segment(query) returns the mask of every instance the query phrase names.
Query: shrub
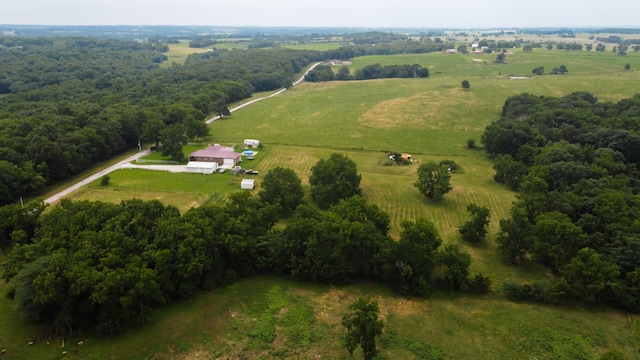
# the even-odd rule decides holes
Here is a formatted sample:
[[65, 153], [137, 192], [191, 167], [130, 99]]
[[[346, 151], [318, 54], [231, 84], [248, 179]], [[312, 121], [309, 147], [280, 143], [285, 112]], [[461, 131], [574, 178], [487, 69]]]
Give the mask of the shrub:
[[105, 175], [101, 178], [100, 182], [101, 186], [107, 186], [109, 184], [110, 180], [110, 176], [109, 175]]
[[471, 280], [468, 286], [468, 290], [473, 293], [480, 294], [485, 294], [491, 291], [491, 281], [490, 277], [486, 277], [481, 274], [476, 274]]
[[472, 138], [467, 140], [466, 145], [467, 149], [476, 149], [477, 145], [476, 144], [475, 139]]
[[439, 162], [439, 165], [448, 167], [450, 170], [450, 171], [454, 172], [460, 169], [458, 165], [456, 164], [454, 160], [452, 160], [444, 159]]

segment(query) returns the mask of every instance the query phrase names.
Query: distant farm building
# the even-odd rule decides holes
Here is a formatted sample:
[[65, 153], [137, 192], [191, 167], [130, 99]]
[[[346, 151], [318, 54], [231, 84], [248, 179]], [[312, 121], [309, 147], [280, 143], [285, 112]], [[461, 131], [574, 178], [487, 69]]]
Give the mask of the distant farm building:
[[241, 189], [243, 189], [250, 190], [254, 188], [255, 184], [255, 180], [253, 179], [243, 179], [241, 182]]
[[241, 161], [241, 154], [236, 152], [233, 147], [228, 147], [215, 144], [216, 145], [210, 146], [203, 150], [198, 150], [190, 154], [189, 161], [194, 162], [215, 162], [220, 167], [230, 168]]
[[245, 139], [244, 142], [245, 146], [253, 148], [255, 148], [259, 147], [260, 143], [259, 140], [253, 139]]
[[333, 59], [331, 60], [329, 60], [329, 64], [333, 66], [351, 66], [352, 64], [352, 62], [347, 60], [343, 60]]
[[205, 162], [195, 161], [191, 161], [186, 165], [187, 172], [192, 173], [212, 174], [217, 171], [218, 167], [218, 163], [214, 162]]

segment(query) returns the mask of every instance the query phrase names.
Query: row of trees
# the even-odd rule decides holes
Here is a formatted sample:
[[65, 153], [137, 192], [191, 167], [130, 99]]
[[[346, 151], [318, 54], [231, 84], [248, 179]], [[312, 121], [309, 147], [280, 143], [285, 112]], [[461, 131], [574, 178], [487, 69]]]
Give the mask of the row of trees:
[[[306, 203], [300, 180], [291, 169], [275, 168], [266, 174], [258, 197], [245, 192], [231, 194], [226, 204], [195, 207], [181, 215], [177, 209], [154, 201], [128, 200], [118, 204], [65, 200], [45, 213], [43, 203], [30, 203], [27, 207], [9, 206], [2, 208], [2, 215], [11, 220], [3, 224], [1, 233], [4, 247], [12, 246], [7, 261], [3, 263], [4, 277], [11, 285], [10, 297], [14, 299], [19, 313], [30, 319], [51, 325], [63, 333], [78, 328], [96, 328], [104, 334], [114, 334], [129, 326], [146, 322], [152, 309], [175, 300], [190, 296], [199, 290], [230, 283], [241, 277], [262, 273], [285, 274], [303, 280], [337, 284], [350, 283], [364, 279], [387, 282], [401, 293], [425, 296], [435, 285], [453, 291], [488, 291], [488, 279], [480, 275], [470, 278], [471, 256], [455, 244], [443, 245], [433, 223], [425, 219], [404, 222], [400, 241], [395, 242], [388, 235], [390, 217], [375, 205], [367, 204], [359, 194], [360, 177], [353, 161], [335, 153], [327, 159], [322, 159], [312, 168], [312, 197], [324, 210]], [[289, 217], [285, 229], [273, 228], [281, 217]]]
[[425, 78], [429, 76], [429, 71], [417, 64], [411, 65], [392, 65], [382, 66], [378, 64], [369, 65], [357, 70], [354, 76], [350, 74], [348, 67], [344, 66], [339, 69], [337, 73], [334, 73], [330, 65], [319, 65], [311, 71], [305, 76], [305, 80], [311, 82], [315, 82], [339, 80], [364, 80], [386, 78]]
[[589, 93], [575, 93], [559, 98], [522, 94], [506, 99], [501, 119], [488, 126], [482, 137], [485, 147], [495, 158], [496, 180], [518, 190], [517, 200], [513, 205], [510, 218], [501, 220], [497, 240], [501, 254], [515, 265], [532, 259], [548, 267], [556, 276], [550, 281], [519, 286], [507, 283], [505, 291], [515, 298], [528, 298], [544, 301], [559, 301], [568, 299], [611, 304], [634, 311], [640, 308], [640, 269], [636, 261], [640, 256], [640, 241], [638, 237], [640, 206], [637, 196], [640, 190], [639, 153], [640, 95], [614, 103], [602, 103]]
[[[554, 67], [551, 72], [551, 74], [564, 74], [568, 72], [567, 66], [563, 65], [558, 66], [560, 67]], [[545, 71], [545, 70], [544, 66], [535, 67], [532, 71], [533, 74], [538, 75], [543, 75]]]

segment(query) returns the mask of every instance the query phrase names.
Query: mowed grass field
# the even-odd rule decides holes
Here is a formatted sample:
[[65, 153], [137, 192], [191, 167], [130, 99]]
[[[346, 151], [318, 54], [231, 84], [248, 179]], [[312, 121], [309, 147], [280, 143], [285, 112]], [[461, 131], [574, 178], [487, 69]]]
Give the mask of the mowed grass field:
[[[434, 222], [445, 242], [459, 242], [473, 257], [472, 271], [491, 276], [496, 291], [504, 280], [528, 281], [546, 276], [545, 270], [533, 265], [512, 268], [498, 257], [494, 240], [499, 220], [507, 216], [515, 194], [494, 182], [491, 162], [482, 151], [465, 150], [466, 139], [474, 138], [479, 145], [482, 131], [491, 122], [498, 119], [505, 98], [525, 91], [537, 95], [560, 96], [576, 91], [590, 91], [602, 101], [614, 101], [635, 95], [640, 77], [640, 56], [632, 52], [625, 58], [610, 54], [558, 52], [539, 48], [528, 54], [516, 49], [504, 65], [493, 64], [496, 55], [456, 55], [440, 54], [377, 56], [354, 59], [352, 71], [371, 64], [420, 64], [432, 73], [428, 79], [395, 79], [358, 82], [302, 83], [279, 96], [253, 104], [211, 124], [211, 143], [240, 144], [246, 138], [258, 138], [264, 145], [254, 160], [242, 162], [243, 167], [259, 170], [257, 184], [268, 170], [278, 166], [295, 169], [308, 194], [308, 178], [316, 161], [337, 151], [350, 157], [359, 166], [364, 197], [391, 216], [391, 236], [398, 239], [403, 221], [425, 217]], [[143, 329], [135, 329], [113, 339], [102, 339], [92, 334], [75, 334], [68, 341], [69, 357], [88, 359], [172, 359], [313, 358], [350, 359], [340, 340], [344, 331], [339, 321], [347, 305], [362, 293], [378, 299], [387, 334], [380, 348], [389, 359], [422, 359], [430, 347], [443, 350], [450, 359], [596, 359], [605, 351], [618, 351], [628, 359], [639, 359], [640, 317], [605, 308], [588, 308], [507, 302], [498, 292], [481, 297], [437, 292], [425, 300], [398, 296], [385, 287], [368, 283], [342, 287], [305, 284], [274, 277], [257, 277], [155, 311], [151, 324]], [[72, 198], [118, 202], [131, 197], [156, 198], [185, 210], [198, 204], [223, 202], [227, 193], [239, 190], [239, 179], [227, 173], [214, 175], [174, 174], [141, 170], [122, 170], [112, 173], [109, 186], [103, 187], [97, 182], [74, 194]], [[11, 347], [8, 359], [54, 358], [60, 356], [59, 338], [55, 346], [40, 342], [29, 348], [27, 340], [47, 334], [46, 329], [30, 327], [15, 316], [7, 299], [0, 299], [0, 314], [0, 347]], [[454, 159], [462, 170], [451, 175], [452, 190], [440, 204], [426, 201], [413, 185], [420, 162]], [[462, 244], [456, 231], [468, 218], [466, 207], [471, 202], [491, 209], [490, 235], [486, 243], [476, 246]], [[534, 67], [544, 66], [546, 71], [565, 64], [570, 73], [560, 76], [545, 75], [523, 80], [509, 80], [509, 76], [529, 76]], [[407, 166], [386, 166], [386, 150], [412, 153], [415, 163]], [[461, 80], [469, 80], [471, 91], [461, 90]], [[85, 342], [75, 355], [71, 350], [79, 340]], [[624, 71], [625, 63], [630, 63], [632, 71]]]

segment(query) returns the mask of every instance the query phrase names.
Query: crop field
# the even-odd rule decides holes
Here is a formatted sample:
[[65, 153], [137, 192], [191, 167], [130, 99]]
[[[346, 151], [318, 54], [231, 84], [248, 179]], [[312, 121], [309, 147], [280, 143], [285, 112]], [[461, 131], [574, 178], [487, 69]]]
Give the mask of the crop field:
[[[458, 242], [473, 256], [472, 271], [491, 276], [495, 290], [507, 279], [532, 280], [547, 276], [546, 271], [535, 265], [510, 267], [498, 256], [494, 240], [499, 220], [507, 216], [516, 194], [493, 181], [492, 163], [482, 151], [465, 149], [467, 139], [474, 139], [478, 145], [484, 128], [499, 117], [505, 98], [522, 92], [558, 97], [576, 91], [589, 91], [603, 101], [615, 101], [637, 94], [640, 77], [640, 54], [634, 52], [623, 58], [612, 53], [550, 51], [541, 48], [527, 54], [518, 49], [506, 56], [507, 64], [494, 64], [495, 55], [460, 55], [438, 54], [374, 56], [353, 59], [352, 72], [370, 64], [418, 64], [430, 70], [430, 78], [313, 83], [303, 83], [283, 93], [234, 112], [232, 116], [212, 123], [209, 143], [241, 144], [245, 138], [259, 139], [264, 146], [254, 160], [241, 162], [242, 167], [259, 170], [257, 184], [268, 170], [279, 166], [294, 169], [309, 194], [308, 178], [316, 161], [338, 151], [355, 161], [362, 176], [363, 196], [391, 216], [391, 236], [398, 239], [403, 221], [424, 217], [433, 221], [445, 242]], [[449, 359], [597, 359], [607, 351], [617, 351], [627, 359], [639, 359], [640, 317], [605, 308], [512, 303], [496, 292], [481, 297], [437, 291], [427, 299], [401, 297], [383, 286], [368, 283], [342, 287], [300, 283], [278, 277], [257, 277], [223, 288], [205, 292], [189, 300], [175, 303], [156, 311], [150, 324], [112, 339], [99, 338], [94, 334], [74, 334], [67, 342], [72, 345], [83, 339], [84, 345], [68, 358], [87, 359], [173, 359], [316, 358], [344, 359], [361, 358], [361, 352], [349, 357], [341, 342], [343, 329], [339, 321], [347, 305], [362, 293], [379, 301], [386, 330], [379, 347], [388, 359], [426, 359], [443, 351]], [[116, 202], [133, 197], [160, 200], [183, 211], [203, 203], [221, 203], [229, 192], [239, 191], [240, 179], [228, 173], [211, 175], [179, 174], [141, 170], [120, 170], [112, 173], [108, 187], [96, 182], [73, 194], [70, 198]], [[25, 343], [23, 354], [11, 354], [11, 359], [56, 358], [60, 353], [60, 339], [48, 346], [43, 340], [28, 348], [26, 334], [45, 332], [21, 321], [9, 307], [13, 305], [4, 296], [0, 300], [0, 338], [8, 334], [7, 341]], [[424, 200], [413, 185], [419, 163], [452, 159], [462, 168], [451, 175], [452, 190], [440, 204]], [[465, 207], [470, 203], [488, 207], [492, 213], [488, 241], [479, 245], [462, 244], [456, 230], [469, 218]], [[410, 166], [389, 165], [386, 150], [411, 153], [415, 161]], [[564, 64], [569, 74], [533, 76], [531, 69], [544, 65], [546, 73]], [[463, 80], [470, 81], [470, 91], [464, 91], [460, 85]], [[514, 81], [510, 76], [531, 77]], [[631, 71], [624, 71], [625, 63], [630, 63]], [[8, 286], [0, 281], [0, 292]]]

